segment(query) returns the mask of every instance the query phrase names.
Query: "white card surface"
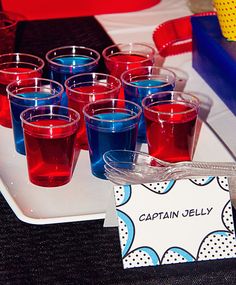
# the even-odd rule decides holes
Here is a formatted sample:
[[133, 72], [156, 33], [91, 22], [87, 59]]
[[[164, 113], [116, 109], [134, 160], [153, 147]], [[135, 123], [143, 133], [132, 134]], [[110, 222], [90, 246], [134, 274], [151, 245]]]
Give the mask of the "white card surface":
[[161, 182], [139, 185], [133, 185], [115, 186], [114, 189], [119, 229], [121, 251], [124, 268], [128, 268], [144, 266], [152, 266], [176, 263], [228, 258], [236, 257], [236, 247], [235, 232], [228, 186], [228, 181], [227, 177], [203, 177], [195, 179], [186, 179], [182, 180]]

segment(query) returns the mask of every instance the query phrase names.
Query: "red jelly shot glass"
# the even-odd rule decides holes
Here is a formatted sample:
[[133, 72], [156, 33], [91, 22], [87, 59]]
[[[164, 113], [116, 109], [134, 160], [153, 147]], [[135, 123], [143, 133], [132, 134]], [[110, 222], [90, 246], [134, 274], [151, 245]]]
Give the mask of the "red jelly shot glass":
[[76, 134], [78, 129], [80, 117], [78, 112], [68, 107], [53, 105], [44, 105], [46, 106], [41, 106], [29, 108], [22, 112], [20, 116], [21, 118], [24, 135], [25, 144], [29, 178], [32, 183], [39, 186], [50, 187], [60, 186], [66, 184], [71, 180], [74, 167]]
[[120, 91], [121, 84], [120, 80], [113, 76], [107, 74], [101, 73], [84, 73], [73, 76], [66, 80], [65, 85], [67, 95], [68, 99], [68, 106], [78, 111], [81, 117], [79, 130], [77, 134], [77, 142], [80, 148], [87, 150], [88, 148], [88, 141], [86, 132], [86, 128], [84, 119], [84, 115], [82, 111], [84, 106], [88, 103], [103, 99], [117, 99]]
[[141, 43], [132, 43], [124, 44], [120, 43], [106, 47], [103, 51], [102, 54], [107, 69], [110, 74], [119, 78], [124, 71], [143, 66], [150, 66], [154, 64], [155, 56], [155, 51], [152, 47], [147, 44]]
[[[195, 140], [195, 133], [199, 107], [199, 100], [193, 95], [188, 93], [175, 91], [164, 91], [153, 94], [146, 97], [142, 100], [142, 104], [146, 125], [146, 134], [149, 152], [150, 155], [165, 161], [172, 162], [187, 161], [192, 160]], [[167, 98], [163, 100], [162, 98]]]
[[[112, 45], [105, 48], [102, 52], [103, 59], [108, 73], [118, 78], [121, 78], [122, 73], [128, 70], [144, 66], [153, 66], [155, 59], [155, 51], [152, 47], [147, 44], [141, 43], [120, 43], [118, 44]], [[123, 88], [120, 89], [119, 99], [125, 99], [124, 94]]]
[[0, 125], [6, 127], [11, 128], [12, 126], [10, 111], [10, 107], [9, 100], [7, 94], [6, 88], [8, 84], [16, 80], [26, 79], [36, 77], [40, 78], [43, 72], [44, 62], [41, 58], [30, 54], [18, 53], [11, 53], [5, 54], [0, 55]]

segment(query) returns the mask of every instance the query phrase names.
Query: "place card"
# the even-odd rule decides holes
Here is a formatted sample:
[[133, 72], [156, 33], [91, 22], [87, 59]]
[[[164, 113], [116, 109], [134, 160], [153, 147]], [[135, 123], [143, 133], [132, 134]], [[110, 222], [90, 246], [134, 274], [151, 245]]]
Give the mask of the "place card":
[[235, 231], [227, 177], [202, 177], [194, 179], [173, 180], [169, 181], [138, 185], [134, 185], [114, 186], [114, 190], [119, 232], [121, 251], [124, 268], [128, 268], [146, 266], [154, 266], [168, 264], [230, 258], [236, 257], [236, 248]]

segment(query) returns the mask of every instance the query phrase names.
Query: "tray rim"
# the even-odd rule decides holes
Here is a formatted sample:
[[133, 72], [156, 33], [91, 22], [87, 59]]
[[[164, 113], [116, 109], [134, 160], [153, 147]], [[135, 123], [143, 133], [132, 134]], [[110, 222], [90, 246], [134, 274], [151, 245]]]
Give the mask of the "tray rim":
[[22, 212], [22, 211], [10, 193], [9, 194], [8, 188], [3, 181], [1, 177], [0, 178], [0, 191], [6, 201], [12, 210], [18, 218], [22, 221], [26, 223], [38, 225], [52, 224], [59, 223], [70, 222], [85, 221], [103, 219], [105, 218], [105, 213], [98, 213], [90, 214], [65, 216], [50, 218], [33, 218], [28, 216]]

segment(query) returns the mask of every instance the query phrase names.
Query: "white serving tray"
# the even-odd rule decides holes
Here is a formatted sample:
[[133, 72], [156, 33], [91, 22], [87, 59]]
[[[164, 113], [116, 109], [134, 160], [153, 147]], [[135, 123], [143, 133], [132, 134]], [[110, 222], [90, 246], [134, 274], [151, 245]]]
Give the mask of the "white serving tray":
[[[26, 157], [17, 153], [14, 146], [12, 130], [0, 126], [0, 189], [2, 194], [17, 217], [22, 221], [33, 224], [46, 224], [68, 222], [101, 219], [105, 219], [105, 214], [112, 192], [113, 184], [109, 181], [98, 179], [91, 174], [90, 169], [89, 157], [87, 151], [81, 151], [71, 182], [64, 186], [60, 187], [50, 188], [38, 187], [29, 182], [27, 170]], [[202, 124], [200, 135], [198, 139], [194, 160], [221, 161], [234, 161], [230, 154], [206, 125]]]

